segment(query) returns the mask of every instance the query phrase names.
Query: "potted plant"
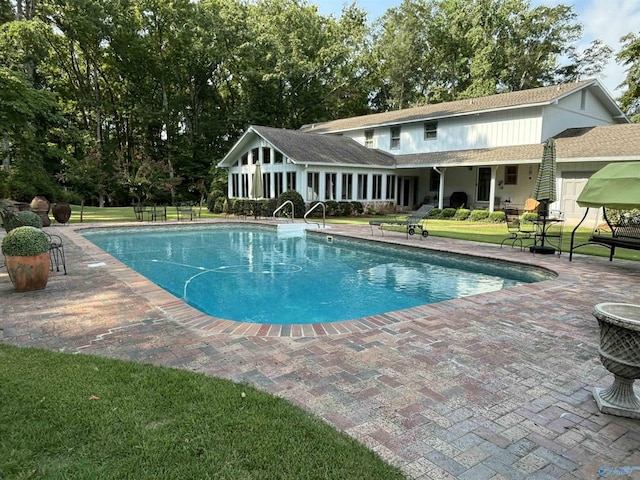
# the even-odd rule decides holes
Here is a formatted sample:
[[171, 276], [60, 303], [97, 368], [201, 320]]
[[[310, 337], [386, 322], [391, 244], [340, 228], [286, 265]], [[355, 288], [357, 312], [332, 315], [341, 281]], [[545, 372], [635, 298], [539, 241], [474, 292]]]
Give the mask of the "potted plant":
[[50, 243], [46, 234], [40, 229], [30, 226], [20, 226], [7, 233], [2, 242], [2, 252], [5, 256], [5, 264], [10, 278], [16, 291], [20, 292], [43, 289], [46, 287], [50, 270]]

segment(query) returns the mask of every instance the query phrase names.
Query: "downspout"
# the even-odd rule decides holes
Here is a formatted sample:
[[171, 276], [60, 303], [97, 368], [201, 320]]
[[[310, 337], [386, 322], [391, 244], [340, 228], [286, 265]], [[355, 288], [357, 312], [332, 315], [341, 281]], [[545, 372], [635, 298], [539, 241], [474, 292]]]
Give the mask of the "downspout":
[[440, 175], [439, 187], [438, 200], [438, 207], [441, 211], [443, 209], [444, 201], [444, 174], [447, 168], [443, 168], [442, 171], [437, 168], [439, 167], [434, 166], [433, 169], [435, 171]]

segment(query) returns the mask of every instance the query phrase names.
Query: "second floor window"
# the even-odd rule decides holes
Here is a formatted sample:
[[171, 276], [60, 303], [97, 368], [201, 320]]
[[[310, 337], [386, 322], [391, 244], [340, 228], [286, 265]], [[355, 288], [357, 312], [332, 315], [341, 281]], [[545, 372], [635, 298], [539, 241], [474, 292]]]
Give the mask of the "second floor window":
[[399, 127], [391, 127], [391, 135], [390, 148], [393, 149], [399, 149], [400, 147], [401, 128]]
[[374, 146], [374, 131], [372, 130], [366, 130], [365, 133], [365, 146], [368, 148], [373, 148]]
[[438, 123], [436, 122], [428, 122], [424, 124], [424, 140], [428, 140], [437, 139], [437, 133]]

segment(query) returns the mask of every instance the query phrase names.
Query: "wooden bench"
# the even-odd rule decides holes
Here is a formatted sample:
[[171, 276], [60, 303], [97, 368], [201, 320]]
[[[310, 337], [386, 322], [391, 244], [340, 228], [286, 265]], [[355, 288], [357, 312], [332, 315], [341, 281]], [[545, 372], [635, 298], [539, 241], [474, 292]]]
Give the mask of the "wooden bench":
[[571, 261], [573, 250], [581, 246], [589, 244], [595, 244], [604, 246], [610, 249], [610, 256], [609, 260], [612, 261], [617, 247], [635, 250], [640, 250], [640, 216], [622, 215], [617, 223], [611, 223], [606, 213], [606, 207], [604, 210], [604, 217], [610, 233], [604, 233], [604, 231], [599, 229], [593, 232], [588, 241], [577, 246], [573, 246], [575, 230], [572, 234], [571, 242], [570, 259]]

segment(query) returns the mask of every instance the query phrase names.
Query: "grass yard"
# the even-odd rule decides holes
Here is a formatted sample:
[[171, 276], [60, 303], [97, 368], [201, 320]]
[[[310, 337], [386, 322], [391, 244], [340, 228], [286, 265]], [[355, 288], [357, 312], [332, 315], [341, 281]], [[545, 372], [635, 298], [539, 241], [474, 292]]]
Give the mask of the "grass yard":
[[374, 453], [347, 435], [339, 432], [317, 418], [281, 399], [248, 386], [185, 371], [83, 355], [73, 355], [0, 345], [0, 479], [160, 479], [173, 480], [230, 479], [340, 479], [387, 480], [404, 478], [400, 470], [385, 463]]
[[[430, 235], [441, 237], [500, 244], [508, 235], [505, 224], [477, 223], [466, 221], [428, 219], [426, 226]], [[83, 222], [136, 222], [135, 216], [132, 207], [109, 207], [105, 208], [91, 207], [85, 207], [83, 213]], [[368, 225], [370, 220], [380, 220], [393, 218], [384, 216], [368, 217], [358, 217], [328, 218], [326, 223]], [[588, 245], [578, 249], [575, 253], [608, 257], [610, 251], [602, 246]], [[640, 261], [640, 251], [617, 248], [615, 258]], [[585, 243], [591, 233], [591, 228], [580, 228], [576, 233], [576, 244]], [[562, 245], [564, 252], [568, 252], [570, 245], [572, 226], [565, 226]], [[80, 207], [73, 205], [70, 223], [80, 223]], [[175, 207], [167, 207], [167, 220], [177, 220], [177, 215]], [[221, 218], [221, 215], [210, 214], [204, 206], [200, 212], [201, 218]], [[402, 227], [385, 227], [386, 229], [402, 231]], [[197, 212], [199, 207], [195, 207]]]
[[[498, 244], [508, 237], [506, 223], [495, 224], [483, 223], [476, 223], [467, 221], [441, 220], [429, 219], [425, 225], [430, 235], [441, 237]], [[574, 251], [574, 253], [609, 257], [609, 250], [601, 246], [592, 245], [587, 245]], [[615, 258], [629, 260], [640, 261], [640, 251], [617, 248]], [[563, 255], [569, 251], [573, 226], [564, 226], [562, 245]], [[592, 232], [592, 228], [584, 228], [580, 227], [576, 233], [574, 244], [578, 245], [587, 241]], [[384, 227], [386, 229], [404, 232], [403, 227]], [[523, 244], [533, 243], [533, 238], [529, 241], [523, 239]], [[363, 219], [362, 223], [368, 224], [369, 218]], [[511, 248], [511, 243], [505, 243], [505, 248]], [[386, 217], [375, 217], [375, 221]]]

